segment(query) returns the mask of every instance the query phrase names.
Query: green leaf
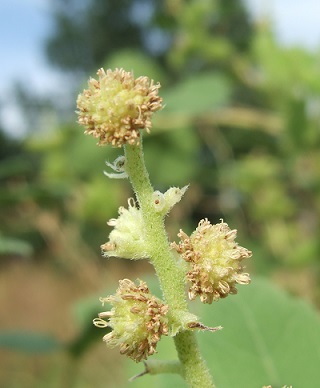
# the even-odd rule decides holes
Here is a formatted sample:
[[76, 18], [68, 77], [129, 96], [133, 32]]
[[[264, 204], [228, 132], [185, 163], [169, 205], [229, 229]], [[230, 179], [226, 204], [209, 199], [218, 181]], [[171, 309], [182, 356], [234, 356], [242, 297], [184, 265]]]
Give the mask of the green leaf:
[[[191, 127], [186, 127], [167, 131], [150, 138], [145, 139], [146, 146], [144, 151], [146, 162], [151, 176], [156, 187], [179, 186], [183, 186], [192, 181], [198, 170], [198, 164], [197, 162], [199, 146], [199, 139], [195, 131]], [[165, 151], [166, 157], [162, 157]]]
[[132, 49], [122, 49], [124, 50], [119, 50], [112, 54], [108, 59], [105, 68], [122, 68], [128, 71], [133, 71], [135, 77], [143, 76], [147, 76], [152, 79], [157, 83], [158, 82], [164, 83], [166, 78], [161, 68], [158, 63], [149, 56], [145, 54], [138, 50]]
[[0, 235], [0, 255], [20, 255], [26, 257], [30, 256], [33, 252], [33, 250], [32, 246], [28, 243], [22, 240], [14, 238], [9, 238], [2, 235]]
[[[295, 387], [312, 387], [320, 378], [320, 319], [318, 314], [312, 306], [285, 293], [266, 280], [258, 279], [253, 279], [251, 286], [239, 287], [239, 294], [209, 305], [204, 305], [193, 302], [196, 312], [200, 316], [203, 323], [209, 326], [223, 325], [223, 330], [215, 333], [203, 332], [198, 334], [201, 350], [212, 372], [217, 388], [241, 387], [254, 388], [270, 385], [274, 387], [281, 387], [286, 384]], [[143, 388], [151, 385], [156, 388], [174, 387], [179, 388], [185, 387], [184, 383], [179, 376], [169, 375], [145, 376], [136, 380], [129, 386]], [[172, 359], [176, 358], [173, 342], [170, 338], [164, 338], [159, 344], [158, 353], [154, 358], [167, 359]], [[143, 368], [142, 364], [137, 365], [127, 362], [130, 369], [128, 376], [141, 372]]]
[[251, 388], [264, 385], [281, 386], [287, 384], [296, 387], [312, 386], [320, 377], [320, 319], [318, 313], [308, 304], [285, 293], [266, 280], [254, 279], [252, 285], [240, 288], [239, 295], [229, 297], [212, 306], [212, 311], [202, 308], [202, 316], [206, 323], [213, 326], [222, 325], [225, 329], [215, 334], [211, 341], [208, 333], [203, 333], [199, 337], [204, 354], [210, 359], [210, 364], [218, 387], [228, 387], [237, 386]]
[[3, 348], [15, 351], [21, 351], [27, 353], [33, 354], [42, 353], [46, 353], [54, 351], [61, 349], [62, 344], [50, 335], [37, 333], [18, 331], [0, 331], [0, 348]]
[[158, 114], [177, 113], [182, 113], [188, 116], [194, 116], [222, 106], [228, 103], [231, 90], [230, 83], [222, 74], [210, 72], [198, 75], [187, 80], [170, 89], [170, 90], [161, 94], [165, 103], [165, 109]]

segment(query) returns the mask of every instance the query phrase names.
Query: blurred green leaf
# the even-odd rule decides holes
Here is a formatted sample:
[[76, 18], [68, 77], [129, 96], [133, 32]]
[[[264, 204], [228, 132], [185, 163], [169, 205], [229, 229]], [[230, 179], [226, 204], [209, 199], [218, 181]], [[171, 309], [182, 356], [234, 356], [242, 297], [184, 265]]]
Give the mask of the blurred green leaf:
[[144, 76], [148, 76], [149, 78], [161, 83], [165, 82], [166, 78], [163, 71], [156, 60], [153, 59], [149, 56], [138, 50], [130, 49], [124, 49], [116, 52], [108, 59], [105, 68], [122, 68], [128, 71], [133, 71], [135, 77]]
[[0, 235], [0, 255], [14, 255], [29, 256], [33, 253], [33, 249], [31, 245], [28, 243], [22, 240], [15, 238], [10, 238]]
[[32, 162], [29, 157], [29, 159], [24, 155], [19, 155], [15, 156], [12, 156], [7, 158], [0, 161], [0, 179], [3, 179], [17, 176], [22, 175], [24, 175], [31, 172], [33, 167]]
[[16, 351], [20, 351], [32, 354], [41, 353], [46, 353], [58, 350], [62, 348], [62, 344], [56, 339], [49, 335], [37, 333], [17, 331], [10, 331], [6, 332], [1, 330], [0, 335], [0, 348], [4, 348], [10, 350]]
[[168, 186], [183, 186], [190, 183], [198, 170], [198, 161], [199, 139], [194, 130], [190, 127], [186, 127], [167, 131], [145, 140], [146, 144], [144, 150], [146, 161], [152, 180], [157, 186], [162, 185], [165, 189]]
[[90, 220], [96, 223], [99, 222], [105, 230], [106, 219], [111, 216], [117, 213], [117, 209], [121, 202], [121, 198], [125, 196], [121, 193], [121, 186], [114, 180], [109, 179], [101, 174], [100, 176], [96, 176], [85, 185], [82, 188], [83, 193], [81, 199], [78, 200], [78, 204], [75, 210], [77, 216], [85, 222], [86, 220]]
[[303, 147], [305, 146], [305, 137], [308, 132], [307, 130], [308, 124], [306, 107], [307, 101], [304, 99], [293, 98], [288, 101], [287, 112], [287, 131], [286, 135], [288, 136], [287, 144], [292, 146], [295, 150], [299, 151]]
[[223, 74], [215, 72], [207, 72], [191, 77], [162, 93], [165, 104], [165, 109], [158, 114], [168, 114], [175, 113], [187, 115], [188, 117], [198, 115], [212, 109], [226, 105], [229, 100], [231, 92], [231, 82]]
[[[214, 305], [212, 311], [202, 306], [200, 314], [207, 325], [221, 325], [225, 328], [210, 340], [209, 333], [203, 333], [199, 338], [205, 355], [209, 361], [218, 387], [230, 387], [241, 386], [251, 388], [264, 385], [281, 386], [286, 384], [298, 387], [311, 386], [320, 379], [320, 371], [318, 367], [320, 360], [320, 319], [318, 314], [309, 304], [290, 296], [265, 279], [254, 279], [252, 285], [240, 288], [238, 296], [231, 297]], [[230, 370], [230, 360], [233, 364]]]
[[319, 53], [311, 53], [304, 49], [295, 47], [285, 48], [279, 45], [269, 27], [262, 25], [257, 30], [253, 40], [253, 52], [256, 59], [260, 62], [261, 66], [260, 70], [264, 76], [260, 78], [265, 89], [270, 91], [277, 102], [279, 103], [279, 98], [286, 97], [291, 94], [319, 93], [320, 87], [318, 72]]

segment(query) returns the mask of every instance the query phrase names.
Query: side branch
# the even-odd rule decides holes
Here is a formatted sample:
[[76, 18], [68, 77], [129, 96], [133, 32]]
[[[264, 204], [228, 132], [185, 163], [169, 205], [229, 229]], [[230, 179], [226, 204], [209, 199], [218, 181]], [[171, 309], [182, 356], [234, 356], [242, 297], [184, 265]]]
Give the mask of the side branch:
[[153, 375], [160, 374], [166, 374], [164, 373], [173, 374], [178, 374], [182, 375], [182, 366], [180, 362], [175, 360], [147, 360], [149, 361], [144, 361], [145, 370], [142, 372], [130, 378], [129, 382], [135, 381], [134, 380], [147, 374]]

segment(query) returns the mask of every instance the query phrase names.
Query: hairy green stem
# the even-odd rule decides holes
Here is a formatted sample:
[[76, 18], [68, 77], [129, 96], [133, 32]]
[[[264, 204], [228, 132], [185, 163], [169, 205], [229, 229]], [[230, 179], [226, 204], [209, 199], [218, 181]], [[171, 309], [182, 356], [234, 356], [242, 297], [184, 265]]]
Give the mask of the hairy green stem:
[[144, 221], [147, 250], [150, 254], [149, 259], [154, 266], [159, 279], [164, 298], [168, 305], [175, 311], [187, 310], [187, 306], [185, 296], [184, 276], [182, 271], [176, 264], [175, 259], [171, 250], [165, 229], [164, 224], [163, 216], [157, 213], [153, 205], [152, 198], [153, 189], [145, 165], [143, 155], [142, 146], [125, 146], [126, 166], [126, 171], [128, 174], [142, 211]]
[[213, 383], [212, 378], [205, 362], [201, 356], [198, 344], [196, 339], [195, 332], [189, 331], [184, 331], [177, 334], [174, 338], [175, 344], [178, 354], [181, 363], [183, 367], [183, 375], [190, 388], [213, 388], [215, 387]]
[[[125, 168], [137, 197], [143, 215], [145, 230], [146, 247], [150, 255], [149, 259], [154, 266], [160, 283], [164, 298], [169, 307], [169, 311], [178, 314], [188, 313], [187, 303], [185, 294], [184, 273], [178, 265], [170, 247], [164, 224], [164, 216], [156, 212], [152, 198], [153, 190], [145, 164], [143, 155], [142, 144], [131, 146], [126, 144], [125, 149], [126, 164]], [[206, 388], [214, 388], [211, 376], [205, 363], [201, 357], [197, 342], [195, 337], [195, 333], [190, 331], [184, 331], [179, 333], [175, 337], [175, 343], [180, 361], [182, 365], [183, 375], [189, 387]]]

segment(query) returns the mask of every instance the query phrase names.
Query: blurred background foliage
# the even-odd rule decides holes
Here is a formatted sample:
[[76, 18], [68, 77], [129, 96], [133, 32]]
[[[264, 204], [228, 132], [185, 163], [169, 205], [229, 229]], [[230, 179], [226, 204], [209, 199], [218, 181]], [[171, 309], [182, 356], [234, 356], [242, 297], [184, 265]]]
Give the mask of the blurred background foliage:
[[[118, 207], [125, 204], [131, 192], [128, 182], [108, 180], [103, 174], [106, 160], [111, 161], [122, 152], [118, 149], [96, 147], [95, 140], [84, 136], [74, 114], [76, 96], [86, 85], [86, 79], [100, 67], [122, 67], [161, 82], [165, 108], [155, 117], [152, 133], [144, 138], [145, 155], [152, 181], [157, 189], [164, 191], [171, 185], [181, 186], [191, 184], [187, 194], [167, 220], [169, 236], [174, 239], [180, 227], [190, 233], [204, 216], [215, 224], [221, 218], [238, 231], [238, 242], [255, 252], [247, 270], [255, 276], [267, 277], [288, 291], [320, 308], [320, 254], [319, 225], [320, 203], [320, 86], [319, 69], [320, 53], [311, 53], [301, 48], [284, 48], [279, 46], [268, 23], [253, 24], [244, 5], [239, 0], [166, 0], [121, 0], [97, 1], [60, 0], [52, 2], [52, 17], [55, 28], [46, 42], [46, 54], [50, 63], [66, 75], [63, 99], [51, 95], [41, 100], [25, 85], [16, 85], [16, 98], [28, 129], [26, 137], [14, 139], [3, 128], [0, 132], [0, 243], [1, 309], [7, 313], [1, 313], [0, 354], [0, 385], [8, 387], [71, 387], [126, 387], [127, 372], [122, 372], [123, 364], [116, 351], [106, 350], [99, 341], [103, 333], [91, 326], [92, 318], [101, 310], [97, 296], [114, 292], [119, 278], [152, 276], [152, 268], [145, 263], [101, 259], [99, 246], [106, 241], [109, 231], [105, 221], [116, 216]], [[254, 387], [272, 382], [260, 380], [240, 381], [238, 387]], [[234, 387], [232, 379], [228, 382], [218, 375], [220, 387]], [[274, 384], [290, 384], [294, 382], [273, 377]], [[168, 380], [165, 387], [178, 386], [182, 381]], [[215, 315], [216, 304], [207, 308]], [[210, 326], [210, 313], [204, 316]], [[71, 313], [76, 304], [77, 314]]]

